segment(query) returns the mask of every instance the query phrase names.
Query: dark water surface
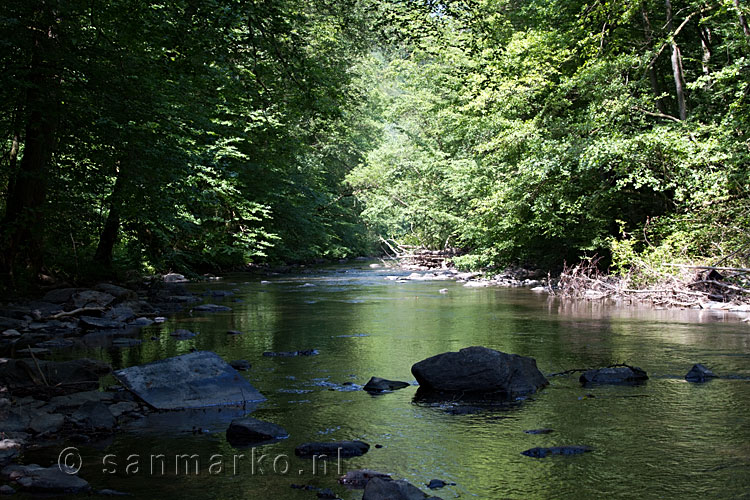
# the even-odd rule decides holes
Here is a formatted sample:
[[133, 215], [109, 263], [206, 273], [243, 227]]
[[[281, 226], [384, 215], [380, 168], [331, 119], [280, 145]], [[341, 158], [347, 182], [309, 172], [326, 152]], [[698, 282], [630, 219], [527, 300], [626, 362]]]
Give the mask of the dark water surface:
[[[290, 439], [255, 449], [255, 457], [268, 456], [252, 470], [250, 449], [236, 450], [225, 441], [224, 430], [237, 411], [199, 411], [188, 420], [168, 412], [149, 419], [150, 430], [121, 432], [111, 442], [80, 447], [85, 462], [80, 474], [97, 488], [113, 488], [145, 498], [316, 498], [314, 492], [291, 489], [293, 483], [333, 488], [342, 499], [359, 499], [363, 493], [338, 486], [336, 462], [312, 474], [312, 462], [294, 457], [294, 446], [307, 441], [362, 439], [373, 446], [365, 456], [341, 461], [340, 472], [368, 467], [421, 486], [435, 477], [456, 484], [433, 492], [443, 498], [750, 498], [750, 325], [719, 313], [656, 310], [581, 302], [563, 302], [523, 289], [469, 288], [450, 281], [396, 283], [383, 278], [394, 271], [371, 270], [365, 265], [311, 271], [308, 275], [271, 277], [269, 285], [247, 275], [232, 275], [216, 283], [191, 285], [193, 291], [236, 289], [235, 296], [205, 301], [229, 305], [233, 312], [207, 315], [177, 315], [162, 326], [143, 329], [144, 344], [130, 349], [75, 352], [108, 360], [116, 369], [186, 353], [192, 348], [215, 351], [227, 360], [245, 358], [254, 366], [245, 376], [269, 399], [255, 409], [252, 416], [280, 424], [290, 432]], [[412, 364], [431, 355], [477, 345], [534, 357], [543, 373], [627, 362], [644, 368], [651, 378], [644, 386], [580, 388], [577, 375], [550, 378], [551, 385], [530, 399], [510, 407], [489, 409], [472, 414], [455, 414], [452, 404], [415, 404], [416, 387], [374, 397], [345, 382], [363, 385], [372, 376], [413, 382]], [[596, 450], [585, 455], [536, 459], [520, 455], [528, 447], [585, 444]], [[735, 376], [696, 386], [682, 379], [694, 362], [703, 362], [717, 373]], [[198, 454], [200, 473], [175, 472], [175, 454]], [[319, 356], [291, 358], [262, 357], [263, 351], [283, 351], [318, 348]], [[201, 332], [195, 339], [177, 341], [167, 335], [177, 327]], [[151, 455], [165, 454], [167, 473], [162, 477], [158, 459], [151, 472]], [[551, 435], [528, 435], [524, 429], [553, 428]], [[105, 454], [114, 454], [106, 468], [101, 462]], [[192, 433], [195, 422], [209, 432]], [[244, 335], [228, 336], [226, 330], [242, 330]], [[125, 467], [139, 461], [138, 471]]]

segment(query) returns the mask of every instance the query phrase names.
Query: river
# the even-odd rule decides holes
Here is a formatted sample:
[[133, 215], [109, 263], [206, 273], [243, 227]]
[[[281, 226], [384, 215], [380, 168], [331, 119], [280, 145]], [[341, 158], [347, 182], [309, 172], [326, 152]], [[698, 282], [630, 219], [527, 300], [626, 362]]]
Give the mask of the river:
[[[73, 352], [70, 357], [85, 355], [106, 359], [117, 369], [198, 350], [214, 351], [228, 360], [245, 358], [253, 365], [245, 375], [268, 399], [254, 408], [253, 416], [279, 424], [290, 432], [287, 440], [253, 450], [236, 450], [225, 441], [224, 430], [237, 411], [201, 411], [184, 418], [172, 413], [157, 414], [108, 441], [78, 445], [85, 461], [80, 475], [99, 488], [113, 488], [145, 498], [316, 498], [315, 492], [292, 488], [292, 484], [331, 488], [343, 499], [361, 499], [361, 490], [349, 491], [335, 482], [339, 473], [358, 468], [369, 468], [404, 478], [423, 489], [433, 477], [457, 484], [432, 492], [442, 498], [750, 498], [750, 326], [725, 313], [626, 307], [590, 302], [565, 302], [523, 289], [465, 287], [452, 281], [398, 283], [384, 278], [394, 270], [374, 269], [364, 263], [263, 278], [234, 274], [215, 282], [189, 285], [193, 291], [234, 290], [234, 296], [206, 301], [232, 306], [233, 311], [206, 315], [179, 314], [142, 331], [143, 344], [130, 348]], [[543, 374], [627, 362], [647, 370], [650, 380], [642, 386], [581, 388], [577, 375], [550, 377], [550, 386], [524, 401], [465, 413], [453, 402], [434, 404], [414, 402], [415, 386], [375, 397], [357, 388], [375, 376], [415, 383], [409, 368], [425, 357], [474, 345], [535, 357]], [[294, 457], [294, 447], [305, 441], [360, 439], [373, 445], [367, 454], [312, 471], [312, 462]], [[587, 444], [595, 450], [584, 455], [538, 459], [520, 455], [528, 447]], [[706, 364], [719, 374], [731, 376], [700, 384], [686, 383], [683, 376], [696, 361]], [[261, 356], [263, 352], [313, 349], [320, 351], [318, 356], [286, 358]], [[192, 454], [200, 460], [199, 473], [181, 464], [175, 474], [175, 454]], [[201, 332], [196, 338], [179, 341], [167, 335], [177, 327]], [[151, 455], [166, 456], [166, 473], [152, 469]], [[552, 428], [551, 434], [529, 435], [523, 430]], [[52, 449], [30, 452], [26, 459], [51, 455]], [[241, 330], [244, 335], [226, 335], [227, 330]]]

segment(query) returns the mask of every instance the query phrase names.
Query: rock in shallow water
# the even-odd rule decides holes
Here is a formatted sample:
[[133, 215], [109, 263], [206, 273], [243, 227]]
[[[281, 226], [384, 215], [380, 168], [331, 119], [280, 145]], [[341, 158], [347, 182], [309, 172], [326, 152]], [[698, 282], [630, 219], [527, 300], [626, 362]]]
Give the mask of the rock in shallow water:
[[282, 427], [272, 423], [263, 421], [249, 417], [233, 420], [226, 432], [227, 440], [234, 446], [240, 446], [260, 443], [264, 442], [288, 437], [288, 432]]
[[702, 364], [695, 364], [691, 369], [685, 376], [685, 379], [690, 382], [701, 383], [706, 381], [711, 378], [718, 378], [712, 371]]
[[490, 394], [511, 397], [532, 393], [549, 384], [547, 380], [537, 367], [533, 358], [512, 354], [508, 354], [484, 347], [475, 346], [462, 349], [458, 352], [448, 352], [428, 358], [413, 365], [411, 370], [423, 390], [445, 392], [456, 392]]
[[314, 455], [321, 459], [323, 455], [330, 459], [354, 457], [364, 455], [369, 449], [369, 444], [361, 441], [338, 441], [334, 442], [317, 442], [303, 443], [295, 448], [295, 455], [305, 458], [312, 458]]
[[69, 493], [82, 493], [90, 490], [89, 483], [81, 478], [74, 474], [72, 470], [62, 466], [54, 465], [48, 468], [43, 468], [34, 464], [26, 466], [14, 465], [5, 467], [2, 471], [2, 475], [14, 481], [25, 490], [38, 493], [50, 494]]
[[368, 469], [357, 469], [348, 471], [345, 475], [339, 478], [339, 482], [351, 488], [358, 489], [364, 489], [366, 485], [372, 478], [377, 477], [383, 479], [391, 479], [390, 475], [372, 470]]
[[362, 499], [363, 500], [422, 500], [430, 498], [438, 498], [429, 496], [413, 485], [405, 480], [390, 480], [376, 477], [367, 482]]
[[585, 385], [608, 384], [626, 384], [634, 385], [642, 383], [649, 379], [645, 371], [637, 367], [625, 366], [618, 366], [616, 367], [608, 367], [597, 369], [589, 370], [583, 373], [579, 380], [581, 384]]
[[559, 446], [555, 447], [538, 447], [523, 451], [521, 454], [527, 456], [537, 458], [543, 458], [552, 455], [575, 455], [593, 451], [592, 447], [584, 446]]
[[371, 378], [364, 387], [364, 390], [370, 392], [376, 392], [391, 391], [401, 389], [409, 386], [410, 384], [406, 382], [389, 380], [377, 377], [371, 377]]

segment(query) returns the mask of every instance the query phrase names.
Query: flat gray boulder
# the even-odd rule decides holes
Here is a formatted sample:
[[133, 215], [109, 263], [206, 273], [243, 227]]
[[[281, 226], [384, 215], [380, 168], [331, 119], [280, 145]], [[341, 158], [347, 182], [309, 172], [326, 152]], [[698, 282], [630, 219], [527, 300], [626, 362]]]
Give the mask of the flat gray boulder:
[[422, 390], [441, 392], [455, 392], [501, 395], [505, 397], [512, 397], [533, 393], [550, 383], [537, 368], [535, 359], [514, 354], [509, 354], [483, 347], [475, 346], [462, 349], [458, 352], [448, 352], [428, 358], [413, 365], [411, 370]]
[[117, 371], [113, 374], [124, 386], [154, 408], [164, 410], [176, 410], [264, 401], [265, 397], [223, 359], [215, 353], [207, 351], [199, 351]]
[[233, 420], [226, 432], [227, 440], [234, 446], [241, 446], [261, 443], [288, 437], [288, 433], [285, 429], [278, 425], [249, 417], [239, 419]]

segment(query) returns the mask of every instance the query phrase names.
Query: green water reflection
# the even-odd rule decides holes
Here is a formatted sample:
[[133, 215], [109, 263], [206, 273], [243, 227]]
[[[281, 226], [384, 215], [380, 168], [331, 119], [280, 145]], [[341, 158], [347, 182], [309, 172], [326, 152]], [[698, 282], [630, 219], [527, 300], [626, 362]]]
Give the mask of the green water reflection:
[[[342, 471], [364, 467], [390, 473], [420, 486], [436, 477], [457, 484], [434, 492], [443, 498], [742, 498], [750, 491], [750, 427], [747, 415], [750, 398], [750, 368], [750, 327], [731, 318], [690, 311], [660, 311], [582, 303], [563, 303], [526, 290], [467, 288], [452, 282], [396, 282], [383, 279], [389, 272], [361, 267], [322, 270], [293, 277], [279, 275], [263, 285], [258, 278], [234, 274], [217, 283], [192, 286], [197, 292], [207, 289], [238, 290], [233, 298], [207, 300], [232, 306], [233, 312], [198, 316], [178, 315], [163, 326], [143, 330], [144, 344], [130, 349], [93, 351], [85, 354], [106, 358], [118, 369], [188, 352], [191, 348], [214, 351], [228, 360], [244, 358], [254, 365], [246, 377], [269, 398], [252, 415], [280, 424], [290, 432], [290, 439], [257, 450], [269, 455], [288, 454], [290, 472], [281, 475], [269, 470], [251, 472], [248, 458], [234, 475], [228, 466], [221, 474], [209, 475], [209, 457], [218, 454], [228, 460], [239, 451], [228, 445], [222, 432], [192, 434], [190, 427], [147, 433], [121, 433], [105, 447], [83, 446], [84, 468], [80, 474], [97, 487], [113, 488], [151, 499], [177, 495], [193, 498], [315, 498], [315, 493], [290, 488], [293, 483], [333, 488], [343, 499], [361, 499], [361, 491], [349, 491], [337, 485], [335, 464], [327, 475], [311, 474], [311, 462], [294, 458], [294, 446], [310, 440], [359, 439], [384, 446], [342, 463]], [[347, 381], [362, 385], [373, 375], [412, 382], [411, 365], [426, 357], [473, 344], [535, 357], [543, 373], [629, 361], [647, 370], [652, 379], [642, 387], [580, 388], [576, 376], [552, 378], [550, 387], [513, 408], [462, 415], [448, 413], [446, 407], [414, 404], [415, 387], [375, 397], [361, 391], [329, 390]], [[199, 454], [202, 467], [199, 475], [169, 472], [164, 476], [148, 474], [148, 455], [162, 453], [172, 458], [176, 453]], [[585, 443], [596, 450], [582, 456], [533, 459], [519, 454], [529, 447]], [[739, 376], [695, 386], [681, 379], [694, 362], [703, 362], [719, 373]], [[261, 352], [319, 348], [320, 356], [299, 358], [268, 358]], [[100, 459], [108, 452], [117, 456], [120, 464], [115, 474], [103, 473]], [[177, 327], [201, 332], [196, 338], [176, 342], [167, 333]], [[140, 472], [128, 475], [123, 464], [135, 453], [143, 458]], [[524, 429], [554, 428], [552, 435], [527, 435]], [[213, 427], [222, 430], [231, 412]], [[241, 330], [245, 335], [228, 336], [226, 330]]]

